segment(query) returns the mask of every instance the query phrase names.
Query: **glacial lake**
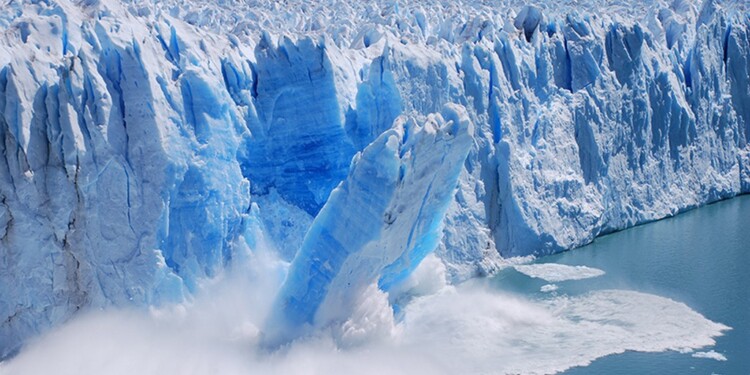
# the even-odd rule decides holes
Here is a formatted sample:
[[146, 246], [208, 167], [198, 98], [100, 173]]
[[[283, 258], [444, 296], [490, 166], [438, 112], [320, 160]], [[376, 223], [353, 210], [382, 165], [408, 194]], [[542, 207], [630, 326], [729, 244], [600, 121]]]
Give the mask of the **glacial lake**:
[[[571, 280], [554, 283], [558, 289], [550, 293], [574, 296], [605, 289], [631, 290], [661, 296], [683, 303], [712, 321], [724, 324], [732, 328], [716, 339], [716, 346], [699, 349], [695, 352], [716, 352], [727, 359], [697, 358], [692, 354], [673, 351], [650, 353], [628, 351], [599, 358], [588, 366], [571, 368], [563, 373], [573, 375], [598, 374], [707, 374], [750, 375], [750, 196], [746, 195], [685, 212], [674, 217], [647, 224], [598, 238], [591, 244], [575, 250], [538, 259], [535, 263], [552, 263], [591, 267], [605, 271], [604, 275], [583, 280]], [[550, 282], [525, 276], [512, 268], [501, 272], [492, 280], [492, 284], [501, 290], [521, 294], [529, 298], [545, 298], [550, 292], [544, 293], [539, 289]]]

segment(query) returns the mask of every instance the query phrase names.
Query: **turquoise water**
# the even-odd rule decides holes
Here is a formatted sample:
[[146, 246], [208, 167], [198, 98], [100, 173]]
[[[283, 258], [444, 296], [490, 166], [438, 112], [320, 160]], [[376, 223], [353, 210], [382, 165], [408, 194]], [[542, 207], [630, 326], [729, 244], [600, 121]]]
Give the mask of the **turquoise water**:
[[[539, 259], [537, 263], [557, 263], [569, 265], [584, 265], [601, 269], [607, 273], [603, 276], [586, 280], [558, 282], [559, 292], [572, 295], [600, 289], [627, 289], [659, 295], [684, 303], [711, 320], [730, 326], [732, 330], [717, 338], [717, 345], [700, 351], [713, 350], [724, 355], [727, 361], [692, 357], [688, 354], [674, 352], [654, 353], [629, 352], [600, 358], [588, 366], [569, 369], [565, 374], [577, 375], [590, 374], [750, 374], [750, 256], [750, 196], [742, 196], [683, 213], [674, 217], [601, 237], [590, 245], [571, 251]], [[528, 295], [540, 294], [539, 288], [547, 282], [529, 278], [511, 269], [500, 273], [493, 282], [498, 288]]]

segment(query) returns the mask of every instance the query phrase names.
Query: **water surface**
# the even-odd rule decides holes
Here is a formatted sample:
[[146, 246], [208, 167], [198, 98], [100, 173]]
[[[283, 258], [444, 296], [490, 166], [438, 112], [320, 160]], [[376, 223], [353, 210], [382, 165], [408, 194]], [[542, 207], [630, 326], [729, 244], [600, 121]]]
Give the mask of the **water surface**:
[[[750, 236], [750, 196], [742, 196], [686, 212], [671, 218], [640, 226], [599, 238], [592, 244], [575, 250], [539, 259], [537, 263], [554, 263], [594, 267], [607, 272], [603, 276], [582, 280], [574, 280], [555, 283], [560, 288], [551, 293], [574, 295], [602, 289], [627, 289], [659, 295], [684, 303], [710, 320], [730, 326], [732, 330], [717, 338], [717, 345], [699, 351], [713, 350], [726, 357], [726, 361], [694, 357], [689, 353], [668, 352], [658, 353], [629, 352], [600, 358], [588, 366], [569, 369], [566, 374], [750, 374]], [[500, 273], [494, 281], [498, 288], [531, 296], [545, 294], [539, 289], [548, 282], [531, 278], [511, 269]]]

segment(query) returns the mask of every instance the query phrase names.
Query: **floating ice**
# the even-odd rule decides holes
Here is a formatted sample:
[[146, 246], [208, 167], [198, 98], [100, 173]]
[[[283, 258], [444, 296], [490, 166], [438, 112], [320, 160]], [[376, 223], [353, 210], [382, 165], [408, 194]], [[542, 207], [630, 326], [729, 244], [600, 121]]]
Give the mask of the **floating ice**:
[[724, 355], [713, 350], [709, 350], [711, 351], [700, 352], [696, 352], [691, 355], [692, 357], [696, 358], [700, 358], [713, 359], [717, 361], [726, 361], [727, 359]]
[[483, 290], [464, 290], [432, 296], [417, 301], [406, 309], [404, 338], [406, 345], [421, 353], [430, 352], [440, 366], [450, 373], [552, 373], [576, 366], [587, 365], [596, 358], [629, 350], [647, 352], [655, 352], [707, 346], [715, 344], [713, 338], [729, 327], [708, 320], [685, 305], [666, 298], [638, 292], [619, 290], [602, 290], [575, 297], [564, 296], [532, 302]]
[[530, 277], [542, 279], [551, 283], [572, 280], [579, 280], [601, 276], [606, 273], [602, 270], [585, 266], [570, 266], [561, 264], [549, 263], [540, 263], [536, 264], [518, 265], [512, 266], [518, 271]]
[[555, 291], [559, 289], [558, 285], [554, 284], [544, 284], [540, 289], [541, 292], [547, 293]]

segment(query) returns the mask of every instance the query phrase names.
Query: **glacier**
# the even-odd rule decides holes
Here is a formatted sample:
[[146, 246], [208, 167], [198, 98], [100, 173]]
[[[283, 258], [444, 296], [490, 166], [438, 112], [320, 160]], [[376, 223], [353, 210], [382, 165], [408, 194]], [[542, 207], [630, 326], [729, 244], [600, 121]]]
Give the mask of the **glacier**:
[[10, 0], [0, 14], [0, 358], [14, 354], [26, 340], [87, 311], [114, 306], [150, 306], [188, 300], [202, 285], [267, 242], [290, 268], [276, 302], [278, 341], [291, 338], [306, 326], [322, 326], [343, 319], [355, 308], [356, 294], [373, 285], [388, 293], [433, 251], [445, 265], [452, 283], [495, 272], [507, 257], [550, 254], [584, 245], [600, 235], [669, 216], [710, 202], [750, 192], [750, 15], [744, 2], [679, 0], [646, 4], [622, 2], [605, 7], [593, 1], [532, 4], [510, 1], [490, 5], [474, 1], [354, 3], [331, 0], [317, 4], [225, 1], [198, 3], [188, 1]]
[[472, 142], [473, 128], [463, 107], [449, 105], [439, 114], [428, 116], [421, 127], [414, 119], [399, 118], [392, 129], [383, 133], [354, 158], [349, 175], [331, 194], [326, 204], [313, 222], [288, 272], [288, 276], [281, 289], [267, 331], [269, 344], [287, 341], [309, 326], [323, 326], [336, 321], [345, 321], [356, 309], [356, 303], [368, 286], [376, 283], [381, 290], [387, 291], [406, 278], [435, 247], [439, 239], [441, 220], [452, 199], [459, 174]]

